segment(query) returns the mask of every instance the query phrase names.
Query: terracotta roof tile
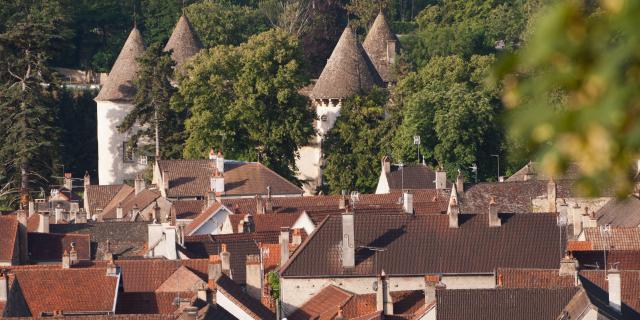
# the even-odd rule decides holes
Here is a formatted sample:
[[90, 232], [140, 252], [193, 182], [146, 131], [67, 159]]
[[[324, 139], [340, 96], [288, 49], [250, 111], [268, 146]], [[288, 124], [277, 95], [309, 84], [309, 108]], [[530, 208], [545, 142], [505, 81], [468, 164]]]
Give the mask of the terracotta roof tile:
[[556, 319], [561, 313], [564, 308], [580, 289], [576, 287], [570, 288], [544, 289], [537, 288], [513, 289], [486, 289], [464, 290], [436, 290], [438, 320], [483, 319], [492, 319], [496, 320], [507, 319], [535, 320], [542, 319]]
[[15, 257], [17, 257], [17, 252], [15, 252], [16, 244], [16, 240], [18, 236], [18, 223], [17, 219], [13, 216], [0, 216], [0, 261], [11, 261]]
[[134, 27], [128, 37], [107, 78], [106, 82], [101, 89], [98, 95], [95, 99], [97, 101], [128, 101], [132, 99], [136, 91], [133, 82], [136, 76], [138, 68], [138, 62], [135, 60], [142, 55], [145, 49], [142, 36], [139, 30]]
[[338, 312], [339, 308], [343, 307], [354, 295], [354, 294], [332, 285], [328, 285], [315, 295], [304, 303], [300, 308], [286, 318], [289, 319], [296, 320], [313, 319], [322, 320], [326, 319], [329, 320], [333, 319]]
[[127, 185], [123, 185], [122, 187], [107, 205], [107, 206], [103, 208], [102, 215], [111, 212], [115, 212], [115, 209], [120, 205], [125, 203], [129, 198], [134, 196], [135, 191], [133, 187]]
[[583, 230], [586, 240], [592, 243], [593, 247], [593, 250], [640, 250], [640, 228], [635, 227], [631, 228], [620, 228], [614, 227], [609, 229], [609, 231], [605, 233], [601, 232], [600, 228], [586, 228]]
[[73, 269], [13, 269], [32, 316], [39, 316], [44, 312], [52, 312], [56, 311], [71, 312], [93, 311], [112, 312], [115, 308], [114, 302], [118, 284], [118, 277], [106, 276], [106, 268], [85, 268]]
[[136, 195], [135, 192], [130, 192], [125, 199], [122, 200], [121, 204], [113, 203], [116, 205], [114, 206], [110, 206], [104, 212], [103, 210], [102, 218], [106, 220], [109, 219], [117, 219], [117, 208], [120, 204], [123, 210], [123, 218], [127, 220], [131, 220], [131, 213], [135, 206], [141, 210], [149, 206], [161, 196], [159, 191], [155, 190], [145, 189]]
[[157, 293], [153, 292], [124, 292], [119, 294], [116, 313], [125, 314], [146, 314], [173, 315], [178, 310], [178, 306], [173, 303], [176, 298], [183, 299], [191, 299], [194, 295], [194, 293], [188, 292], [179, 293], [167, 292], [161, 292]]
[[[499, 267], [544, 268], [554, 268], [559, 265], [561, 253], [565, 250], [563, 231], [556, 224], [556, 216], [551, 214], [536, 214], [502, 215], [502, 227], [489, 227], [486, 215], [461, 215], [459, 228], [448, 228], [449, 217], [445, 215], [359, 215], [356, 209], [355, 220], [356, 267], [352, 270], [345, 270], [340, 263], [341, 216], [330, 216], [316, 230], [294, 255], [281, 273], [283, 277], [349, 275], [376, 275], [383, 268], [389, 275], [444, 273], [489, 273]], [[368, 247], [384, 248], [384, 251], [371, 251]], [[469, 256], [482, 258], [469, 260]]]
[[72, 242], [75, 246], [79, 260], [91, 260], [91, 249], [90, 236], [86, 234], [66, 234], [44, 233], [28, 233], [28, 241], [30, 260], [39, 262], [50, 261], [60, 262], [64, 251], [70, 251]]
[[[408, 189], [435, 189], [435, 171], [425, 165], [419, 164], [408, 164], [401, 167], [393, 164], [390, 168], [390, 173], [387, 174], [387, 179], [390, 189], [400, 191]], [[450, 186], [449, 182], [446, 184]]]
[[568, 240], [567, 247], [567, 251], [573, 252], [578, 251], [589, 251], [593, 250], [593, 243], [586, 241]]
[[90, 222], [83, 224], [69, 224], [65, 225], [55, 224], [50, 225], [50, 231], [53, 233], [65, 234], [72, 233], [87, 234], [91, 236], [92, 250], [92, 259], [101, 259], [107, 248], [107, 241], [109, 241], [111, 252], [117, 257], [142, 256], [143, 249], [147, 241], [148, 229], [148, 222]]
[[206, 283], [202, 278], [185, 266], [181, 266], [158, 287], [155, 292], [196, 292], [199, 286]]
[[[625, 319], [637, 319], [640, 315], [640, 271], [628, 271], [620, 270], [621, 284], [622, 308], [622, 313]], [[581, 282], [591, 300], [597, 307], [606, 308], [608, 304], [608, 285], [606, 279], [606, 275], [605, 271], [581, 271], [579, 274]]]
[[619, 270], [640, 270], [640, 251], [634, 250], [635, 251], [615, 250], [610, 251], [575, 251], [571, 253], [579, 262], [581, 268], [588, 269], [601, 269], [605, 267], [605, 261], [607, 267], [610, 267], [612, 263], [616, 263]]
[[177, 219], [193, 219], [201, 213], [206, 205], [206, 201], [202, 200], [185, 200], [181, 201], [176, 201], [172, 203], [172, 209]]
[[[268, 214], [259, 214], [251, 215], [254, 226], [254, 232], [280, 231], [281, 227], [286, 227], [291, 228], [299, 217], [299, 214], [285, 214], [270, 213]], [[243, 220], [248, 215], [244, 214], [233, 214], [228, 216], [232, 225], [234, 233], [240, 233], [238, 226], [241, 220]]]
[[238, 284], [225, 275], [224, 274], [217, 279], [216, 284], [217, 290], [230, 300], [234, 301], [235, 304], [249, 314], [255, 319], [261, 319], [265, 320], [270, 319], [275, 319], [275, 315], [258, 301], [249, 296]]
[[[272, 195], [302, 195], [304, 191], [262, 164], [254, 162], [242, 162], [226, 160], [224, 176], [225, 182], [225, 196], [236, 196], [262, 194], [266, 194], [267, 186], [271, 186]], [[159, 160], [158, 164], [161, 172], [167, 172], [169, 179], [169, 187], [167, 193], [168, 198], [181, 198], [204, 197], [210, 188], [210, 178], [213, 172], [212, 160]]]
[[144, 259], [139, 260], [115, 260], [116, 265], [120, 267], [122, 274], [122, 288], [124, 292], [154, 292], [181, 267], [185, 267], [203, 280], [207, 280], [208, 264], [208, 259], [172, 260]]
[[186, 227], [184, 231], [186, 235], [192, 235], [192, 233], [196, 231], [208, 220], [217, 212], [222, 208], [222, 210], [226, 210], [225, 209], [222, 204], [216, 201], [213, 205], [207, 208], [201, 213], [192, 220]]
[[497, 277], [502, 280], [502, 288], [553, 288], [572, 287], [576, 286], [576, 280], [574, 276], [560, 276], [558, 269], [525, 269], [499, 268], [497, 271]]
[[[526, 181], [524, 177], [528, 175], [530, 179], [548, 181], [550, 177], [539, 169], [539, 164], [536, 162], [529, 162], [515, 173], [505, 180], [508, 182], [521, 181]], [[576, 163], [571, 163], [567, 169], [565, 175], [556, 180], [575, 180], [579, 178], [579, 174], [580, 168]]]
[[109, 203], [116, 195], [125, 185], [119, 184], [121, 185], [90, 185], [85, 187], [85, 195], [88, 199], [89, 209], [90, 214], [95, 214], [98, 209], [105, 209]]

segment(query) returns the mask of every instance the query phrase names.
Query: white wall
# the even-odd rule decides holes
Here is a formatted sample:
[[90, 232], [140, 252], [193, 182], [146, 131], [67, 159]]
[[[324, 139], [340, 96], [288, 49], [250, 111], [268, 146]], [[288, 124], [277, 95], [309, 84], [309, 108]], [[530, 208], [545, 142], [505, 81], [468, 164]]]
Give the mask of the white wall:
[[201, 226], [197, 229], [193, 231], [191, 235], [201, 235], [210, 234], [214, 235], [221, 234], [222, 230], [221, 226], [223, 226], [226, 219], [229, 213], [223, 206], [218, 211]]
[[137, 163], [123, 163], [123, 150], [122, 146], [127, 136], [118, 132], [117, 127], [133, 107], [130, 103], [119, 103], [108, 101], [97, 101], [97, 126], [98, 148], [98, 158], [99, 184], [120, 184], [126, 179], [133, 179], [138, 172], [142, 172], [146, 167]]
[[243, 309], [237, 305], [223, 293], [219, 289], [216, 292], [216, 303], [239, 320], [254, 320], [254, 318], [251, 316]]
[[384, 168], [382, 168], [379, 178], [379, 179], [375, 193], [376, 194], [388, 194], [390, 191], [390, 189], [386, 174], [384, 172]]

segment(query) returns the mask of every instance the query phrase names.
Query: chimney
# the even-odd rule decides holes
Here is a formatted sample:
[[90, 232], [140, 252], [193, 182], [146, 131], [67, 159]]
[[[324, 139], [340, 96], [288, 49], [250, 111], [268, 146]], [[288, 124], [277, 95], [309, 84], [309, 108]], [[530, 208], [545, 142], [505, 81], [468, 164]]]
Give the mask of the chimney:
[[209, 257], [208, 268], [208, 284], [210, 289], [214, 289], [215, 287], [215, 283], [217, 280], [222, 274], [222, 269], [221, 260], [219, 255], [210, 255]]
[[581, 234], [583, 229], [582, 214], [579, 206], [577, 203], [573, 203], [575, 204], [571, 207], [571, 213], [573, 220], [573, 234], [576, 239], [580, 234]]
[[106, 267], [106, 275], [114, 277], [118, 275], [118, 268], [116, 264], [114, 263], [112, 259], [110, 259]]
[[1, 270], [0, 271], [0, 303], [4, 304], [7, 302], [9, 293], [8, 275], [8, 271], [5, 269]]
[[220, 150], [217, 155], [216, 162], [216, 166], [217, 170], [221, 175], [224, 174], [225, 170], [224, 165], [224, 157], [221, 151], [222, 150]]
[[[90, 176], [88, 171], [85, 171], [85, 174], [83, 178], [83, 185], [85, 188], [91, 184], [91, 181]], [[86, 193], [86, 190], [85, 191]]]
[[63, 185], [67, 190], [72, 191], [73, 186], [72, 181], [72, 174], [68, 172], [66, 173], [64, 173], [64, 180]]
[[170, 186], [169, 181], [168, 171], [163, 171], [162, 176], [163, 187], [166, 192], [168, 192], [169, 186]]
[[408, 214], [412, 214], [414, 213], [413, 202], [413, 194], [409, 193], [408, 191], [404, 191], [403, 194], [403, 211]]
[[75, 244], [73, 241], [71, 244], [71, 248], [69, 253], [69, 257], [70, 265], [72, 266], [79, 262], [77, 251], [75, 248]]
[[[160, 221], [161, 219], [160, 215], [161, 215], [160, 209], [161, 209], [156, 200], [154, 203], [154, 206], [152, 212], [153, 217], [151, 217], [152, 219], [150, 220], [155, 221]], [[137, 205], [134, 204], [134, 211], [137, 210], [139, 211], [139, 209], [137, 209]]]
[[385, 315], [393, 315], [393, 301], [391, 296], [389, 287], [388, 278], [383, 269], [378, 277], [376, 292], [376, 311], [381, 311]]
[[259, 301], [261, 299], [262, 287], [262, 281], [263, 277], [261, 268], [260, 255], [256, 254], [257, 255], [246, 255], [246, 291], [250, 296]]
[[445, 180], [447, 179], [446, 174], [446, 173], [441, 166], [435, 173], [435, 188], [441, 190], [446, 188], [447, 181]]
[[198, 308], [195, 306], [190, 305], [185, 307], [182, 309], [182, 313], [181, 317], [176, 317], [183, 320], [196, 320], [198, 315]]
[[120, 201], [116, 209], [116, 218], [120, 220], [121, 218], [122, 220], [124, 215], [123, 212], [122, 203]]
[[211, 191], [207, 192], [207, 208], [211, 207], [216, 201], [216, 198], [215, 193], [213, 190], [209, 190]]
[[343, 268], [355, 268], [355, 240], [354, 217], [354, 213], [347, 208], [345, 212], [341, 215], [342, 221], [342, 260]]
[[620, 313], [621, 313], [622, 302], [621, 299], [621, 278], [620, 271], [613, 267], [607, 272], [608, 289], [609, 301], [609, 306], [613, 309]]
[[531, 160], [526, 166], [526, 170], [524, 176], [523, 175], [523, 180], [526, 181], [532, 180], [535, 178], [535, 174], [533, 168]]
[[562, 276], [576, 276], [577, 270], [577, 260], [568, 255], [561, 259], [560, 264], [559, 275]]
[[223, 243], [221, 246], [220, 258], [221, 260], [221, 271], [231, 277], [230, 262], [230, 254], [227, 250], [227, 245]]
[[289, 228], [285, 227], [281, 227], [280, 235], [279, 239], [280, 249], [280, 265], [281, 267], [288, 261], [289, 257]]
[[338, 208], [341, 209], [346, 209], [346, 208], [348, 204], [348, 200], [346, 196], [346, 190], [342, 190], [341, 192], [341, 196], [339, 201], [339, 205]]
[[28, 204], [28, 217], [30, 217], [34, 215], [35, 213], [35, 205], [34, 201], [29, 201]]
[[134, 181], [134, 187], [135, 195], [137, 195], [145, 189], [146, 187], [144, 179], [141, 178], [139, 174], [135, 176], [136, 177]]
[[495, 201], [495, 197], [492, 196], [489, 203], [489, 211], [488, 215], [489, 227], [500, 227], [501, 225], [501, 220], [498, 214], [498, 210], [497, 205]]
[[292, 237], [292, 245], [298, 246], [301, 245], [302, 241], [301, 230], [300, 228], [294, 228], [296, 229], [292, 229], [293, 236]]
[[391, 168], [391, 162], [389, 157], [388, 156], [384, 156], [381, 161], [381, 164], [383, 173], [388, 174], [390, 174]]
[[214, 160], [214, 162], [217, 158], [217, 154], [215, 150], [216, 149], [211, 148], [209, 154], [209, 160]]
[[266, 200], [264, 205], [265, 209], [265, 213], [272, 213], [273, 211], [273, 205], [271, 191], [271, 186], [267, 186], [267, 195]]
[[67, 250], [65, 250], [62, 257], [62, 268], [65, 269], [69, 269], [71, 264], [71, 262], [69, 254]]
[[25, 264], [27, 263], [29, 258], [28, 251], [28, 239], [27, 216], [27, 212], [23, 209], [19, 209], [17, 213], [17, 220], [19, 224], [18, 227], [19, 255], [20, 263]]
[[62, 221], [63, 209], [60, 203], [58, 203], [55, 208], [54, 211], [54, 222], [57, 223], [61, 223]]
[[556, 201], [557, 197], [556, 196], [556, 184], [552, 177], [548, 182], [547, 187], [548, 212], [554, 213], [557, 212], [556, 205]]
[[265, 214], [265, 206], [262, 198], [260, 195], [256, 195], [255, 197], [256, 201], [256, 214], [260, 215], [261, 214]]
[[452, 187], [451, 192], [450, 199], [447, 211], [447, 215], [449, 216], [449, 227], [452, 228], [458, 228], [459, 226], [459, 215], [460, 211], [455, 183]]
[[215, 191], [216, 195], [220, 195], [224, 194], [225, 190], [224, 178], [222, 174], [216, 170], [215, 169], [210, 179], [210, 190]]
[[424, 278], [425, 284], [424, 282], [424, 287], [425, 305], [429, 306], [430, 305], [436, 302], [436, 289], [438, 285], [440, 282], [440, 276], [438, 275], [426, 275]]
[[42, 212], [44, 213], [39, 213], [39, 221], [38, 228], [37, 232], [42, 233], [49, 233], [49, 214], [46, 212]]
[[458, 174], [456, 178], [456, 185], [457, 191], [461, 193], [462, 195], [464, 192], [464, 177], [461, 171], [459, 170], [458, 169]]
[[245, 223], [244, 219], [243, 219], [239, 221], [237, 228], [237, 233], [244, 233], [246, 231], [245, 228]]

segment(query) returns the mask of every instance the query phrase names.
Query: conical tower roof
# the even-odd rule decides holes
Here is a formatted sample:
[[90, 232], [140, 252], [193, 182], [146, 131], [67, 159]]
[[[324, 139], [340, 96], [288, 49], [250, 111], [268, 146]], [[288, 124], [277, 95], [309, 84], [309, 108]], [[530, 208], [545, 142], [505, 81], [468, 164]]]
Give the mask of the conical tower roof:
[[341, 99], [349, 97], [357, 93], [362, 90], [369, 90], [375, 85], [382, 86], [382, 81], [376, 70], [353, 33], [350, 27], [346, 27], [313, 89], [310, 96], [315, 99]]
[[203, 47], [201, 42], [195, 33], [191, 24], [187, 17], [183, 14], [178, 21], [169, 40], [168, 41], [164, 49], [166, 51], [173, 50], [172, 55], [173, 60], [175, 61], [177, 66], [181, 65], [183, 63], [198, 52]]
[[132, 99], [135, 93], [135, 89], [133, 85], [133, 81], [137, 75], [138, 65], [136, 59], [140, 57], [144, 51], [144, 45], [142, 35], [138, 29], [134, 27], [126, 41], [108, 76], [106, 82], [95, 99], [97, 101], [127, 101]]
[[[399, 41], [396, 36], [392, 33], [383, 13], [381, 11], [376, 18], [372, 26], [363, 43], [364, 48], [382, 79], [386, 82], [390, 81], [390, 75], [389, 68], [391, 64], [389, 61], [388, 50], [393, 50], [397, 53]], [[389, 42], [395, 42], [395, 46], [392, 48], [388, 46]]]

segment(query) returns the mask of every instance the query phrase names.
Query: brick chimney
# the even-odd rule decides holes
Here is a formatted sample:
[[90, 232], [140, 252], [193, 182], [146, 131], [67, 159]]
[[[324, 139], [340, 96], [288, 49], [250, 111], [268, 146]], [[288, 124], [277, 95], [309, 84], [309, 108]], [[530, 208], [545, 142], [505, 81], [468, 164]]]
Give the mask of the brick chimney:
[[28, 240], [27, 217], [27, 213], [24, 209], [20, 209], [17, 213], [18, 229], [19, 253], [19, 257], [20, 263], [24, 264], [28, 263], [29, 258], [28, 251]]
[[424, 287], [425, 305], [431, 305], [431, 304], [436, 302], [436, 289], [440, 282], [440, 276], [438, 275], [426, 275], [424, 278]]
[[381, 163], [382, 171], [386, 174], [390, 174], [391, 168], [391, 161], [389, 157], [388, 156], [384, 156], [381, 161]]
[[261, 215], [261, 214], [265, 214], [265, 207], [264, 202], [261, 196], [260, 195], [256, 195], [255, 197], [256, 203], [256, 214]]
[[347, 269], [355, 267], [355, 243], [354, 214], [348, 206], [345, 212], [341, 215], [342, 225], [342, 245], [342, 260], [343, 268], [347, 268]]
[[383, 269], [377, 279], [376, 302], [376, 311], [381, 311], [385, 315], [393, 315], [393, 301], [390, 293], [390, 289], [387, 276]]
[[562, 276], [576, 276], [577, 272], [577, 268], [578, 264], [577, 260], [572, 257], [568, 255], [561, 259], [560, 264], [559, 275]]
[[220, 254], [221, 264], [221, 271], [226, 274], [231, 278], [232, 277], [231, 272], [230, 260], [231, 256], [230, 257], [230, 252], [227, 251], [227, 245], [225, 244], [221, 244], [221, 250]]
[[500, 227], [501, 225], [501, 220], [498, 214], [498, 210], [497, 205], [495, 199], [496, 198], [492, 196], [489, 203], [488, 221], [490, 227]]
[[65, 269], [69, 269], [71, 265], [71, 263], [70, 256], [67, 250], [65, 250], [62, 257], [62, 268]]
[[446, 188], [447, 182], [447, 177], [446, 173], [443, 169], [442, 167], [439, 167], [437, 171], [435, 173], [435, 188], [441, 190]]
[[548, 211], [553, 213], [557, 212], [556, 203], [557, 198], [556, 193], [556, 184], [552, 177], [548, 182], [547, 187], [547, 195], [548, 207]]
[[451, 192], [449, 203], [447, 211], [447, 215], [449, 216], [449, 228], [459, 228], [459, 215], [460, 211], [457, 193], [455, 183], [452, 187]]
[[219, 255], [211, 255], [209, 256], [208, 267], [208, 285], [210, 289], [214, 289], [215, 287], [215, 283], [217, 280], [222, 274], [222, 270], [221, 259]]
[[461, 171], [462, 170], [458, 170], [458, 174], [456, 178], [456, 187], [458, 192], [462, 194], [464, 193], [464, 176]]
[[280, 232], [279, 242], [280, 250], [280, 266], [282, 266], [288, 261], [289, 257], [289, 228], [285, 227], [281, 227]]
[[338, 208], [341, 209], [346, 209], [346, 208], [349, 203], [346, 194], [346, 190], [342, 190], [341, 192], [341, 196], [339, 200]]
[[246, 255], [246, 289], [247, 293], [252, 297], [257, 300], [261, 300], [262, 285], [262, 281], [263, 277], [262, 272], [260, 257], [260, 255]]
[[216, 166], [217, 170], [221, 175], [224, 174], [225, 170], [224, 165], [224, 157], [221, 151], [222, 150], [218, 151], [217, 157], [215, 161], [216, 161]]
[[1, 270], [0, 271], [0, 303], [6, 303], [8, 300], [9, 290], [8, 275], [8, 271], [5, 269]]
[[620, 272], [617, 268], [612, 267], [607, 273], [609, 304], [610, 307], [619, 313], [621, 313], [622, 302], [621, 299], [621, 276]]
[[49, 233], [49, 213], [45, 212], [37, 213], [41, 216], [39, 216], [39, 221], [38, 228], [37, 232], [42, 233]]
[[415, 213], [414, 212], [414, 207], [413, 194], [409, 193], [408, 191], [404, 191], [403, 194], [403, 209], [404, 213], [411, 214]]
[[144, 179], [141, 178], [139, 174], [137, 174], [135, 179], [134, 182], [134, 189], [135, 195], [137, 195], [145, 189], [146, 187]]
[[273, 211], [273, 206], [271, 190], [271, 186], [267, 186], [267, 196], [264, 205], [264, 209], [265, 213], [272, 213]]
[[64, 173], [64, 180], [63, 185], [67, 190], [72, 191], [73, 186], [72, 179], [72, 174], [68, 172], [66, 173]]

